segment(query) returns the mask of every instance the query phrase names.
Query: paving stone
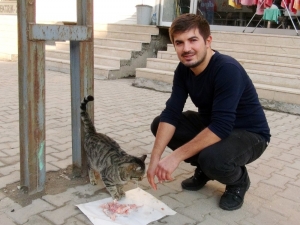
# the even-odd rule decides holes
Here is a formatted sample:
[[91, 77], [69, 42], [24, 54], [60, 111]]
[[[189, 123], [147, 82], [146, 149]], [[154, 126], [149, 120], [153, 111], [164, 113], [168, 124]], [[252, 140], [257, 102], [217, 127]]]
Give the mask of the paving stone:
[[[56, 153], [51, 153], [51, 157], [52, 156], [59, 159], [65, 159], [72, 155], [72, 150], [70, 149], [66, 149], [68, 150], [58, 152]], [[56, 159], [55, 161], [57, 161]]]
[[283, 191], [281, 188], [275, 187], [275, 186], [263, 183], [259, 183], [258, 187], [254, 189], [254, 191], [252, 193], [257, 196], [266, 199], [270, 199], [277, 193], [279, 193]]
[[297, 193], [300, 193], [300, 187], [298, 186], [293, 185], [291, 184], [287, 184], [285, 190], [284, 190], [276, 194], [280, 196], [281, 196], [287, 199], [289, 199], [296, 202], [300, 202], [300, 195]]
[[295, 158], [296, 160], [295, 155], [284, 152], [282, 152], [280, 156], [276, 157], [273, 157], [281, 160], [282, 160], [289, 163], [294, 163], [295, 160]]
[[[271, 199], [271, 200], [264, 204], [263, 203], [263, 207], [273, 211], [287, 218], [289, 218], [294, 215], [298, 213], [299, 215], [300, 202], [291, 201], [291, 200], [283, 198], [284, 197], [275, 196], [275, 197]], [[300, 219], [300, 216], [299, 217]]]
[[[246, 218], [246, 221], [248, 221], [254, 224], [275, 225], [273, 224], [280, 225], [288, 224], [287, 222], [287, 218], [271, 210], [262, 208], [260, 211], [260, 213], [252, 217]], [[285, 221], [285, 223], [279, 223], [279, 221]]]
[[269, 184], [282, 189], [285, 189], [287, 183], [290, 182], [294, 181], [296, 180], [289, 177], [284, 176], [273, 173], [271, 177], [271, 178], [261, 181], [264, 183]]
[[[205, 225], [228, 225], [228, 223], [224, 221], [223, 222], [221, 217], [220, 220], [212, 217], [208, 215], [206, 216], [205, 216], [204, 220], [200, 223], [198, 224]], [[232, 225], [236, 225], [239, 224], [233, 221], [231, 221], [230, 224]]]
[[72, 205], [66, 205], [64, 206], [56, 209], [52, 211], [46, 211], [41, 213], [41, 215], [53, 223], [58, 225], [65, 224], [65, 221], [70, 218], [79, 214], [80, 212], [80, 211], [76, 206]]
[[[192, 225], [196, 224], [196, 221], [186, 216], [179, 213], [174, 214], [176, 215], [171, 216], [167, 216], [162, 219], [158, 220], [162, 222], [162, 224], [179, 225]], [[157, 224], [155, 223], [149, 223], [152, 224]]]
[[86, 223], [81, 222], [81, 221], [74, 217], [72, 218], [67, 219], [65, 223], [63, 224], [66, 225], [85, 225]]
[[0, 173], [4, 175], [4, 176], [8, 175], [14, 171], [19, 170], [20, 170], [20, 163], [17, 163], [15, 164], [3, 167], [0, 168]]
[[76, 192], [76, 189], [72, 188], [69, 188], [68, 190], [62, 193], [61, 193], [54, 195], [47, 195], [42, 197], [42, 199], [48, 202], [53, 205], [57, 206], [61, 206], [65, 204], [66, 202], [71, 201], [74, 197], [74, 192]]
[[76, 218], [80, 221], [87, 225], [93, 225], [93, 223], [88, 219], [86, 215], [82, 214], [78, 214], [80, 215], [76, 215], [75, 218]]
[[54, 224], [41, 217], [37, 215], [32, 215], [34, 216], [29, 217], [28, 222], [27, 222], [22, 225], [52, 225]]
[[1, 214], [0, 212], [0, 220], [2, 225], [16, 225], [16, 223], [14, 223], [12, 219], [7, 216], [6, 214]]
[[66, 159], [57, 161], [55, 162], [51, 162], [48, 164], [52, 164], [52, 165], [61, 169], [63, 169], [67, 168], [67, 166], [72, 164], [72, 156], [67, 157]]
[[288, 165], [287, 166], [292, 168], [300, 170], [300, 159], [298, 159], [294, 161], [295, 162]]
[[204, 221], [206, 215], [210, 213], [210, 214], [215, 212], [219, 210], [218, 205], [218, 201], [216, 196], [214, 196], [210, 198], [200, 199], [197, 201], [195, 201], [193, 205], [185, 207], [186, 208], [177, 208], [176, 211], [198, 222]]
[[13, 210], [17, 210], [23, 208], [18, 204], [14, 202], [14, 201], [7, 197], [3, 197], [5, 198], [1, 199], [0, 204], [0, 214], [3, 213], [7, 213]]
[[19, 154], [20, 152], [19, 145], [17, 142], [17, 147], [13, 148], [13, 147], [8, 148], [10, 149], [6, 149], [2, 150], [3, 152], [10, 156], [20, 155]]
[[46, 202], [40, 199], [35, 199], [37, 200], [32, 201], [32, 204], [16, 210], [16, 209], [12, 212], [13, 211], [5, 213], [15, 221], [20, 224], [22, 224], [28, 221], [31, 216], [35, 215], [47, 210], [52, 210], [55, 208]]
[[6, 187], [7, 184], [10, 184], [16, 182], [20, 180], [20, 171], [14, 171], [8, 175], [1, 177], [0, 178], [0, 189], [4, 187]]
[[20, 157], [19, 155], [16, 155], [12, 156], [2, 157], [1, 160], [4, 164], [14, 164], [19, 162], [20, 161]]

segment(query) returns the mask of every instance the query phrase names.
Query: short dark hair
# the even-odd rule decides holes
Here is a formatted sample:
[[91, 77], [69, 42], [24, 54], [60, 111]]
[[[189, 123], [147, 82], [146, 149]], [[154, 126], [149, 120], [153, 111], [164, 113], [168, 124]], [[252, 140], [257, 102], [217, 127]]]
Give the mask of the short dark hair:
[[188, 14], [183, 14], [179, 16], [173, 21], [171, 26], [169, 29], [169, 36], [172, 43], [174, 44], [174, 35], [177, 33], [182, 33], [189, 30], [198, 28], [200, 35], [203, 37], [204, 41], [211, 35], [210, 28], [209, 24], [205, 18], [199, 15], [186, 13]]

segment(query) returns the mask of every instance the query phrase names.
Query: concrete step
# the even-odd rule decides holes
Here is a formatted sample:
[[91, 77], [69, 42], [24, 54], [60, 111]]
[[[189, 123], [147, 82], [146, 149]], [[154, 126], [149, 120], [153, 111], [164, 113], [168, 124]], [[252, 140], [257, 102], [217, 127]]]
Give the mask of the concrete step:
[[[132, 49], [124, 48], [110, 47], [108, 46], [94, 45], [94, 54], [100, 55], [104, 55], [117, 56], [123, 59], [130, 59], [133, 51], [135, 51]], [[69, 51], [69, 42], [56, 42], [56, 49], [59, 50], [64, 50]]]
[[248, 44], [229, 41], [224, 41], [214, 40], [212, 43], [212, 48], [216, 50], [225, 48], [228, 49], [246, 51], [254, 51], [258, 53], [262, 52], [267, 53], [286, 54], [293, 55], [299, 55], [300, 49], [299, 45], [291, 46], [287, 46], [283, 43], [280, 45], [263, 44], [252, 42], [246, 43]]
[[290, 64], [282, 63], [266, 62], [251, 60], [241, 59], [237, 59], [242, 66], [247, 70], [249, 69], [254, 70], [270, 72], [295, 75], [300, 75], [300, 65]]
[[[116, 68], [120, 68], [121, 59], [119, 57], [115, 57], [100, 55], [94, 54], [94, 64], [97, 65], [101, 65]], [[69, 51], [59, 50], [47, 50], [46, 53], [46, 57], [60, 59], [66, 60], [70, 60], [70, 53]]]
[[[136, 71], [136, 79], [134, 83], [137, 87], [138, 86], [142, 87], [144, 82], [145, 87], [156, 89], [156, 90], [170, 92], [172, 84], [173, 78], [173, 73], [169, 71], [164, 71], [155, 69], [145, 68], [137, 68]], [[282, 102], [290, 104], [296, 104], [300, 105], [300, 90], [297, 88], [290, 88], [277, 86], [266, 84], [256, 83], [254, 82], [255, 87], [256, 87], [259, 98], [264, 99], [268, 99], [266, 100], [273, 101]], [[163, 83], [156, 83], [161, 82]]]
[[[300, 55], [282, 54], [274, 53], [270, 53], [251, 51], [238, 50], [223, 48], [224, 49], [218, 48], [218, 50], [220, 53], [232, 56], [233, 58], [237, 58], [244, 59], [260, 61], [284, 63], [291, 64], [289, 63], [293, 62], [293, 64], [300, 64]], [[178, 62], [178, 58], [176, 53], [173, 49], [175, 48], [171, 47], [168, 47], [168, 51], [159, 51], [157, 57], [158, 58], [170, 60], [177, 60]]]
[[174, 72], [162, 70], [147, 68], [137, 68], [136, 71], [136, 77], [139, 78], [143, 78], [156, 80], [164, 82], [169, 83], [171, 84], [173, 80]]
[[[95, 65], [94, 68], [94, 78], [97, 79], [114, 79], [119, 77], [119, 68], [117, 68], [106, 66]], [[47, 57], [46, 60], [46, 69], [49, 70], [58, 71], [60, 72], [69, 74], [70, 72], [70, 61], [68, 60], [53, 58]]]
[[94, 38], [107, 38], [120, 39], [131, 40], [135, 40], [145, 42], [150, 42], [151, 40], [151, 34], [147, 33], [126, 32], [118, 31], [103, 31], [95, 30], [94, 33]]
[[273, 35], [271, 34], [260, 34], [250, 33], [244, 34], [246, 33], [232, 32], [212, 31], [213, 42], [216, 41], [229, 41], [233, 43], [243, 43], [244, 45], [255, 44], [262, 45], [260, 44], [278, 47], [282, 46], [291, 47], [300, 46], [300, 37], [298, 36]]
[[255, 86], [258, 94], [259, 98], [277, 102], [281, 102], [283, 103], [300, 105], [300, 90], [298, 89], [287, 88], [263, 84], [258, 84], [254, 83]]
[[[251, 69], [249, 70], [254, 70], [270, 72], [295, 75], [300, 75], [300, 65], [279, 63], [267, 62], [266, 62], [251, 60], [241, 59], [237, 59], [240, 63], [246, 70]], [[174, 71], [176, 68], [178, 64], [178, 59], [177, 61], [173, 60], [160, 59], [156, 58], [150, 58], [148, 59], [147, 60], [147, 68], [163, 70], [170, 71]]]
[[[125, 50], [134, 51], [139, 51], [143, 48], [142, 47], [143, 42], [141, 41], [124, 40], [120, 39], [102, 38], [95, 38], [94, 41], [94, 46], [99, 46], [108, 48], [112, 48]], [[65, 41], [67, 42], [56, 42], [56, 49], [59, 50], [68, 50], [70, 49], [69, 45], [69, 41]]]
[[97, 45], [109, 47], [114, 47], [128, 49], [132, 49], [138, 51], [140, 51], [142, 48], [142, 41], [136, 41], [119, 39], [107, 38], [95, 38], [94, 40], [94, 44]]
[[147, 33], [153, 35], [158, 35], [159, 33], [159, 29], [155, 26], [144, 25], [126, 24], [95, 24], [94, 29], [95, 31], [101, 30], [106, 31], [104, 30], [111, 31], [127, 32], [142, 33]]
[[[272, 72], [263, 70], [259, 70], [249, 69], [246, 68], [246, 70], [253, 82], [263, 84], [267, 84], [275, 86], [280, 86], [288, 88], [294, 88], [296, 89], [300, 87], [300, 75], [296, 75], [284, 73]], [[147, 62], [147, 69], [150, 71], [160, 71], [160, 74], [154, 79], [158, 79], [158, 76], [162, 81], [164, 80], [163, 75], [169, 75], [173, 76], [175, 68], [177, 67], [178, 61], [172, 60], [162, 60], [148, 59]], [[153, 75], [153, 73], [148, 73], [146, 78], [150, 79], [150, 75]], [[148, 70], [143, 69], [140, 71], [148, 71]], [[168, 79], [170, 78], [165, 78]]]
[[150, 69], [152, 69], [168, 71], [174, 72], [178, 64], [178, 61], [173, 60], [169, 60], [154, 58], [148, 58], [147, 61], [146, 67]]
[[264, 71], [250, 70], [246, 70], [249, 76], [254, 83], [268, 85], [280, 87], [296, 89], [299, 89], [300, 85], [300, 76], [298, 75], [293, 75], [282, 73], [277, 73]]
[[[218, 51], [220, 51], [223, 49], [229, 49], [233, 51], [243, 51], [241, 52], [250, 51], [258, 53], [256, 54], [264, 53], [273, 54], [290, 55], [299, 56], [300, 49], [300, 45], [296, 46], [284, 46], [286, 45], [277, 46], [264, 44], [260, 44], [253, 42], [249, 42], [248, 44], [244, 44], [230, 41], [227, 41], [213, 40], [212, 44], [212, 48]], [[168, 44], [167, 47], [167, 51], [175, 52], [174, 46], [172, 44]]]

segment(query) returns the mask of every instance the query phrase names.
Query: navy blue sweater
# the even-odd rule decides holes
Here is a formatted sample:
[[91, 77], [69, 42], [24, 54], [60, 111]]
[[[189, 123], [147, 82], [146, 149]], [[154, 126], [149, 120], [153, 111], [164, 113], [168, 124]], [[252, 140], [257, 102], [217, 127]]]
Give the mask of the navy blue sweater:
[[225, 138], [230, 134], [233, 129], [242, 129], [262, 135], [268, 143], [270, 140], [270, 130], [263, 110], [258, 98], [256, 90], [251, 80], [242, 66], [236, 60], [229, 56], [221, 54], [216, 51], [205, 70], [196, 77], [192, 71], [180, 62], [175, 71], [171, 96], [166, 103], [166, 107], [161, 114], [161, 122], [166, 122], [176, 127], [184, 107], [188, 95], [197, 108], [201, 116], [203, 124], [206, 126], [221, 139]]

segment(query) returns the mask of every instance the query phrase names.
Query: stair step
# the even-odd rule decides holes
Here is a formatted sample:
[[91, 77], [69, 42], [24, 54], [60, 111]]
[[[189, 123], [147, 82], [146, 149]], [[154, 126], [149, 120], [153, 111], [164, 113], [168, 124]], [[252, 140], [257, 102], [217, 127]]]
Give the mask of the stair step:
[[[46, 57], [46, 68], [47, 70], [51, 70], [58, 71], [64, 73], [70, 73], [70, 62], [69, 60], [59, 59], [54, 58]], [[94, 68], [94, 75], [95, 79], [106, 79], [115, 77], [116, 79], [118, 76], [118, 74], [119, 68], [112, 67], [108, 66], [99, 65], [95, 65]]]
[[290, 64], [283, 63], [265, 62], [253, 60], [239, 59], [237, 59], [239, 62], [246, 70], [249, 69], [262, 71], [279, 73], [295, 75], [300, 75], [300, 65]]
[[[247, 70], [249, 69], [254, 70], [271, 72], [287, 74], [296, 75], [300, 75], [300, 65], [298, 64], [292, 64], [275, 62], [271, 62], [267, 61], [268, 62], [253, 60], [241, 59], [237, 58], [237, 61]], [[158, 69], [170, 71], [174, 71], [176, 68], [178, 64], [179, 60], [167, 59], [162, 59], [158, 58], [154, 59], [152, 58], [147, 60], [147, 67], [155, 69]]]
[[[125, 24], [108, 24], [107, 23], [106, 30], [111, 31], [129, 32], [143, 33], [147, 33], [153, 35], [157, 35], [159, 34], [159, 30], [156, 26], [148, 25], [143, 25]], [[98, 28], [95, 30], [99, 30]]]
[[[123, 48], [112, 47], [108, 46], [94, 45], [94, 54], [103, 55], [107, 55], [118, 56], [121, 58], [126, 59], [130, 59], [131, 57], [132, 51], [134, 51], [133, 49]], [[70, 47], [69, 46], [69, 42], [56, 42], [56, 49], [59, 50], [64, 50], [69, 51]]]
[[[234, 58], [246, 59], [250, 60], [263, 61], [276, 62], [281, 63], [285, 63], [289, 64], [292, 62], [299, 65], [300, 63], [300, 56], [298, 55], [281, 54], [260, 52], [260, 53], [253, 51], [234, 50], [232, 49], [221, 49], [219, 48], [218, 50], [220, 53], [232, 56]], [[158, 51], [157, 58], [170, 60], [174, 60], [179, 61], [177, 55], [175, 51]]]
[[[114, 57], [101, 55], [94, 54], [94, 64], [97, 65], [105, 65], [110, 67], [119, 68], [120, 68], [120, 62], [122, 60], [118, 57]], [[70, 60], [70, 53], [69, 51], [59, 50], [48, 50], [46, 53], [46, 57], [55, 58], [57, 59]]]
[[102, 46], [98, 45], [94, 45], [94, 53], [100, 55], [107, 55], [119, 57], [123, 59], [130, 59], [133, 51], [135, 50], [129, 49], [120, 48], [112, 47]]
[[[267, 84], [263, 84], [257, 83], [254, 82], [259, 98], [266, 99], [274, 101], [283, 102], [292, 104], [296, 104], [300, 105], [300, 90], [297, 88], [290, 88], [275, 86]], [[171, 87], [173, 79], [173, 73], [171, 72], [146, 68], [139, 68], [137, 69], [136, 70], [136, 79], [145, 79], [151, 82], [151, 80], [163, 82], [170, 85], [169, 89], [164, 87], [164, 90], [168, 90], [171, 91]], [[162, 85], [157, 86], [153, 84], [152, 84], [147, 83], [148, 87], [150, 88], [150, 86], [155, 89], [157, 88], [159, 91]]]
[[259, 98], [266, 99], [274, 101], [292, 104], [295, 104], [300, 105], [300, 91], [299, 89], [295, 89], [282, 87], [275, 86], [263, 84], [258, 84], [254, 83], [255, 86], [258, 94]]
[[[300, 64], [300, 54], [296, 55], [277, 53], [255, 52], [257, 51], [248, 51], [237, 49], [238, 50], [233, 49], [223, 48], [219, 48], [216, 50], [220, 52], [220, 53], [232, 56], [234, 58], [248, 59], [250, 60], [265, 61], [283, 63], [291, 64], [289, 63], [293, 62], [293, 64]], [[168, 51], [159, 51], [158, 54], [157, 58], [172, 60], [178, 60], [177, 54], [176, 54], [175, 50], [171, 50], [171, 48], [175, 48], [170, 46], [169, 48], [168, 46]]]
[[168, 83], [172, 83], [174, 74], [174, 72], [167, 71], [154, 69], [146, 68], [137, 68], [136, 71], [136, 77], [139, 78], [143, 78], [156, 80]]
[[139, 51], [142, 49], [142, 43], [144, 43], [140, 41], [124, 40], [120, 39], [106, 38], [97, 38], [95, 39], [94, 40], [94, 44], [97, 45], [112, 47], [124, 48], [131, 49]]
[[298, 75], [292, 75], [284, 73], [277, 73], [264, 71], [250, 70], [246, 70], [249, 76], [254, 83], [256, 83], [270, 85], [274, 86], [298, 89], [300, 86], [300, 76]]
[[244, 33], [232, 32], [212, 31], [213, 43], [215, 40], [220, 41], [224, 40], [229, 41], [233, 43], [239, 43], [245, 45], [254, 44], [263, 45], [267, 45], [277, 47], [283, 47], [281, 46], [289, 47], [300, 46], [300, 37], [298, 36], [277, 35], [265, 34]]
[[107, 38], [120, 39], [131, 40], [135, 40], [145, 42], [150, 42], [151, 40], [151, 34], [147, 33], [126, 32], [122, 31], [101, 31], [95, 30], [94, 33], [94, 38]]
[[169, 60], [153, 58], [148, 58], [146, 67], [152, 69], [162, 70], [174, 72], [178, 64], [178, 61], [173, 60]]
[[230, 41], [224, 41], [214, 40], [212, 43], [212, 48], [216, 50], [224, 48], [236, 50], [252, 51], [256, 51], [259, 55], [260, 52], [271, 53], [286, 54], [295, 55], [299, 55], [300, 49], [299, 45], [291, 46], [285, 46], [284, 44], [275, 46], [276, 45], [261, 44], [253, 42], [250, 42], [246, 44], [245, 43], [241, 43]]
[[[276, 46], [272, 45], [260, 44], [253, 42], [247, 43], [249, 44], [244, 44], [236, 42], [230, 41], [225, 41], [216, 40], [214, 39], [212, 43], [212, 48], [216, 50], [221, 52], [221, 49], [229, 49], [233, 51], [239, 51], [246, 52], [244, 51], [256, 52], [257, 55], [261, 53], [287, 55], [299, 57], [300, 47], [296, 46], [284, 46], [286, 45]], [[175, 52], [175, 50], [173, 44], [168, 44], [167, 47], [167, 51], [170, 52]]]

